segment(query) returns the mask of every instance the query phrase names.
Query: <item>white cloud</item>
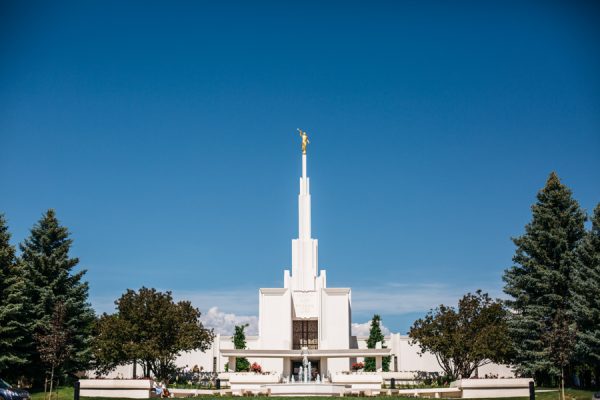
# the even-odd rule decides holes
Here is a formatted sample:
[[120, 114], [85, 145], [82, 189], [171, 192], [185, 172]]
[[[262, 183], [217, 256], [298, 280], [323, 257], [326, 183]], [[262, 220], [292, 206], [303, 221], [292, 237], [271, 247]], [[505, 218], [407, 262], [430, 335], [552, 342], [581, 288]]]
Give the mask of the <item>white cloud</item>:
[[258, 318], [255, 314], [258, 310], [258, 289], [250, 289], [240, 288], [218, 291], [174, 291], [173, 295], [176, 300], [189, 300], [194, 306], [199, 308], [202, 311], [201, 320], [205, 327], [214, 329], [214, 332], [223, 335], [233, 335], [235, 325], [248, 324], [249, 326], [244, 330], [247, 335], [258, 335]]
[[[400, 315], [415, 312], [425, 312], [442, 304], [449, 305], [456, 305], [461, 297], [468, 292], [474, 293], [479, 287], [453, 286], [440, 283], [425, 283], [408, 285], [393, 283], [389, 283], [380, 287], [364, 288], [358, 288], [352, 292], [352, 308], [354, 313], [376, 313], [390, 315]], [[491, 297], [503, 297], [500, 289], [487, 290]]]
[[237, 315], [233, 313], [226, 313], [219, 310], [218, 307], [211, 307], [208, 311], [201, 316], [201, 321], [205, 327], [214, 329], [215, 333], [226, 335], [232, 335], [234, 331], [234, 327], [237, 325], [248, 324], [248, 327], [244, 330], [247, 335], [258, 335], [258, 320], [257, 316], [251, 315], [248, 316], [244, 315]]
[[[360, 337], [367, 336], [369, 336], [371, 321], [366, 321], [368, 322], [360, 323], [352, 323], [352, 335]], [[381, 330], [384, 335], [388, 335], [392, 332], [382, 323], [380, 325]]]

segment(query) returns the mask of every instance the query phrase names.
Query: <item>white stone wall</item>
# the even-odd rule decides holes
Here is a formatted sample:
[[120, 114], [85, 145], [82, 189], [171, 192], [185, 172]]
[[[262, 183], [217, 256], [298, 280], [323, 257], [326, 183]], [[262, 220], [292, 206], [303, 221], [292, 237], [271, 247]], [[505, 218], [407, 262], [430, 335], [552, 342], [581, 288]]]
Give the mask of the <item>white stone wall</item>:
[[[291, 348], [292, 333], [292, 310], [290, 289], [284, 288], [274, 288], [272, 289], [260, 289], [259, 294], [259, 334], [258, 349], [287, 349]], [[284, 371], [283, 359], [265, 358], [248, 361], [259, 363], [264, 371]], [[250, 350], [255, 348], [247, 346]]]
[[278, 288], [276, 289], [260, 289], [259, 296], [259, 326], [260, 348], [267, 349], [287, 349], [291, 348], [292, 333], [291, 332], [292, 326], [290, 289]]
[[[408, 336], [397, 334], [393, 334], [385, 337], [385, 346], [392, 349], [392, 359], [389, 370], [404, 371], [442, 372], [434, 355], [430, 353], [419, 355], [419, 347], [415, 345], [410, 345]], [[366, 349], [368, 337], [357, 337], [356, 339], [359, 349]], [[364, 361], [364, 358], [360, 357], [356, 361]]]
[[[397, 359], [395, 364], [392, 360], [391, 369], [397, 364], [397, 371], [407, 372], [412, 371], [441, 372], [434, 355], [429, 353], [420, 356], [418, 346], [410, 345], [408, 336], [393, 334], [385, 338], [386, 346], [392, 349], [392, 353]], [[217, 357], [217, 372], [223, 372], [228, 359], [220, 356], [220, 349], [234, 349], [232, 337], [217, 335], [213, 344], [206, 352], [195, 351], [183, 353], [176, 361], [178, 366], [191, 368], [196, 364], [205, 371], [213, 372], [213, 357]], [[502, 378], [515, 377], [510, 367], [496, 364], [489, 364], [479, 368], [478, 373], [481, 378], [487, 375]], [[331, 372], [349, 370], [350, 359], [332, 359], [327, 362], [321, 361], [321, 370]], [[257, 362], [262, 366], [264, 371], [284, 372], [283, 359], [255, 359], [249, 358], [250, 363]], [[132, 364], [118, 368], [106, 377], [111, 378], [133, 378], [133, 369]], [[258, 336], [247, 336], [247, 348], [252, 349], [260, 349], [262, 344]], [[332, 319], [325, 319], [334, 326], [327, 325], [331, 330], [344, 326], [345, 320], [337, 316]], [[359, 349], [366, 349], [367, 337], [357, 337], [356, 341]], [[338, 308], [334, 305], [345, 296], [335, 296], [328, 299], [333, 310]], [[343, 341], [330, 342], [329, 349], [344, 348]], [[137, 371], [138, 375], [142, 375], [142, 367], [138, 366]], [[355, 361], [364, 361], [361, 357]], [[338, 333], [342, 338], [342, 331]]]
[[[350, 308], [350, 289], [344, 288], [338, 289], [330, 288], [326, 288], [321, 290], [321, 306], [319, 330], [319, 349], [350, 349], [350, 327], [351, 323]], [[342, 371], [347, 371], [350, 367], [350, 358], [334, 358], [328, 360], [325, 367], [321, 367], [323, 372], [327, 372], [327, 375]]]

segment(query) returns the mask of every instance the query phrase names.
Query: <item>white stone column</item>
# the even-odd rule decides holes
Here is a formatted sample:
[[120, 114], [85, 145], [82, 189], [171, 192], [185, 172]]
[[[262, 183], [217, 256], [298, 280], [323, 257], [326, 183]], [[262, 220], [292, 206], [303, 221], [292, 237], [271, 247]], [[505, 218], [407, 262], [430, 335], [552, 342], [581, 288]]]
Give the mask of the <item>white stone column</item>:
[[282, 372], [283, 370], [283, 376], [287, 376], [288, 378], [290, 377], [292, 373], [291, 368], [291, 359], [288, 357], [284, 357], [283, 360], [283, 367]]
[[376, 356], [375, 358], [376, 366], [376, 370], [377, 372], [381, 372], [382, 370], [382, 356]]
[[228, 364], [230, 373], [231, 372], [235, 372], [236, 368], [236, 357], [230, 356], [229, 359]]

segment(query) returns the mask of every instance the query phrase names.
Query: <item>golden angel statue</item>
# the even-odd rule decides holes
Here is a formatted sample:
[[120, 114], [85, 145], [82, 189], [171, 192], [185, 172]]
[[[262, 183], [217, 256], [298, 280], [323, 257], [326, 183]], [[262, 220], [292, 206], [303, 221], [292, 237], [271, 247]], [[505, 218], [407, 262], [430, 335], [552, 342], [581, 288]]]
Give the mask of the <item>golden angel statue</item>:
[[302, 154], [306, 154], [306, 150], [307, 146], [310, 142], [308, 138], [308, 136], [306, 132], [298, 128], [299, 135], [301, 136], [302, 140]]

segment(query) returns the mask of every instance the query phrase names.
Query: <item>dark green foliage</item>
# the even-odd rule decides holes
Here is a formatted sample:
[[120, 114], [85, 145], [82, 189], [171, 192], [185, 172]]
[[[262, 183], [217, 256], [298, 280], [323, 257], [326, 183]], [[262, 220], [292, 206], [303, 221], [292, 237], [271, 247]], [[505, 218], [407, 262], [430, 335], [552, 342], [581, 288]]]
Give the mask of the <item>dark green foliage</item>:
[[159, 379], [169, 381], [176, 369], [174, 361], [181, 352], [196, 350], [204, 351], [208, 349], [214, 338], [212, 330], [205, 329], [200, 321], [201, 312], [188, 301], [173, 302], [171, 292], [163, 293], [153, 289], [143, 287], [137, 292], [128, 289], [116, 302], [118, 312], [111, 315], [103, 314], [97, 322], [93, 346], [94, 350], [94, 366], [101, 372], [108, 372], [117, 366], [132, 363], [136, 361], [142, 363], [144, 370], [144, 376], [153, 376]]
[[596, 369], [600, 369], [600, 203], [595, 208], [592, 220], [592, 230], [587, 232], [578, 250], [578, 262], [572, 277], [572, 310], [578, 326], [578, 341], [576, 347], [576, 352], [578, 360], [589, 365], [596, 365]]
[[507, 321], [508, 315], [501, 300], [493, 300], [488, 295], [478, 290], [475, 295], [469, 293], [459, 300], [458, 309], [442, 305], [428, 313], [425, 318], [415, 321], [409, 332], [411, 343], [419, 346], [422, 352], [432, 352], [446, 375], [452, 379], [469, 378], [478, 367], [493, 362], [503, 363], [512, 355], [512, 343], [508, 333]]
[[27, 313], [29, 322], [27, 342], [30, 362], [27, 374], [39, 384], [43, 376], [42, 364], [35, 346], [34, 335], [41, 334], [50, 326], [54, 310], [58, 303], [64, 304], [64, 324], [69, 333], [69, 344], [71, 351], [59, 372], [70, 374], [86, 369], [89, 365], [91, 331], [95, 315], [88, 301], [88, 283], [82, 280], [86, 270], [74, 272], [74, 268], [78, 265], [78, 258], [69, 258], [69, 251], [72, 243], [68, 229], [60, 225], [53, 210], [48, 210], [32, 229], [30, 235], [20, 247], [22, 252], [21, 258], [27, 285], [26, 290], [28, 301]]
[[[381, 327], [381, 318], [379, 314], [375, 314], [372, 319], [370, 327], [369, 336], [367, 342], [367, 348], [373, 349], [376, 348], [377, 343], [381, 341], [382, 348], [386, 348], [385, 343], [385, 338], [382, 332]], [[375, 358], [371, 357], [366, 357], [364, 361], [364, 371], [376, 371], [376, 362]], [[383, 371], [389, 371], [390, 357], [382, 357], [382, 367]]]
[[[235, 326], [235, 330], [233, 338], [234, 344], [235, 349], [246, 349], [245, 328], [249, 325], [245, 324], [243, 325]], [[250, 364], [247, 358], [236, 358], [236, 371], [249, 371], [250, 367]]]
[[514, 362], [522, 374], [536, 377], [540, 381], [549, 374], [557, 376], [560, 372], [551, 358], [551, 348], [544, 339], [544, 335], [551, 330], [557, 313], [568, 313], [571, 303], [571, 279], [578, 262], [577, 249], [584, 235], [584, 223], [586, 216], [568, 188], [562, 184], [555, 173], [551, 173], [544, 188], [537, 194], [537, 201], [532, 207], [532, 221], [525, 226], [525, 234], [512, 240], [517, 248], [513, 260], [515, 265], [506, 270], [503, 278], [505, 282], [504, 290], [511, 298], [507, 303], [513, 313], [508, 325], [516, 347]]
[[26, 325], [25, 310], [26, 300], [24, 291], [25, 287], [22, 270], [16, 259], [14, 247], [10, 245], [10, 234], [4, 216], [0, 213], [0, 376], [10, 379], [18, 376], [17, 372], [27, 361], [27, 354], [22, 347], [26, 336]]

